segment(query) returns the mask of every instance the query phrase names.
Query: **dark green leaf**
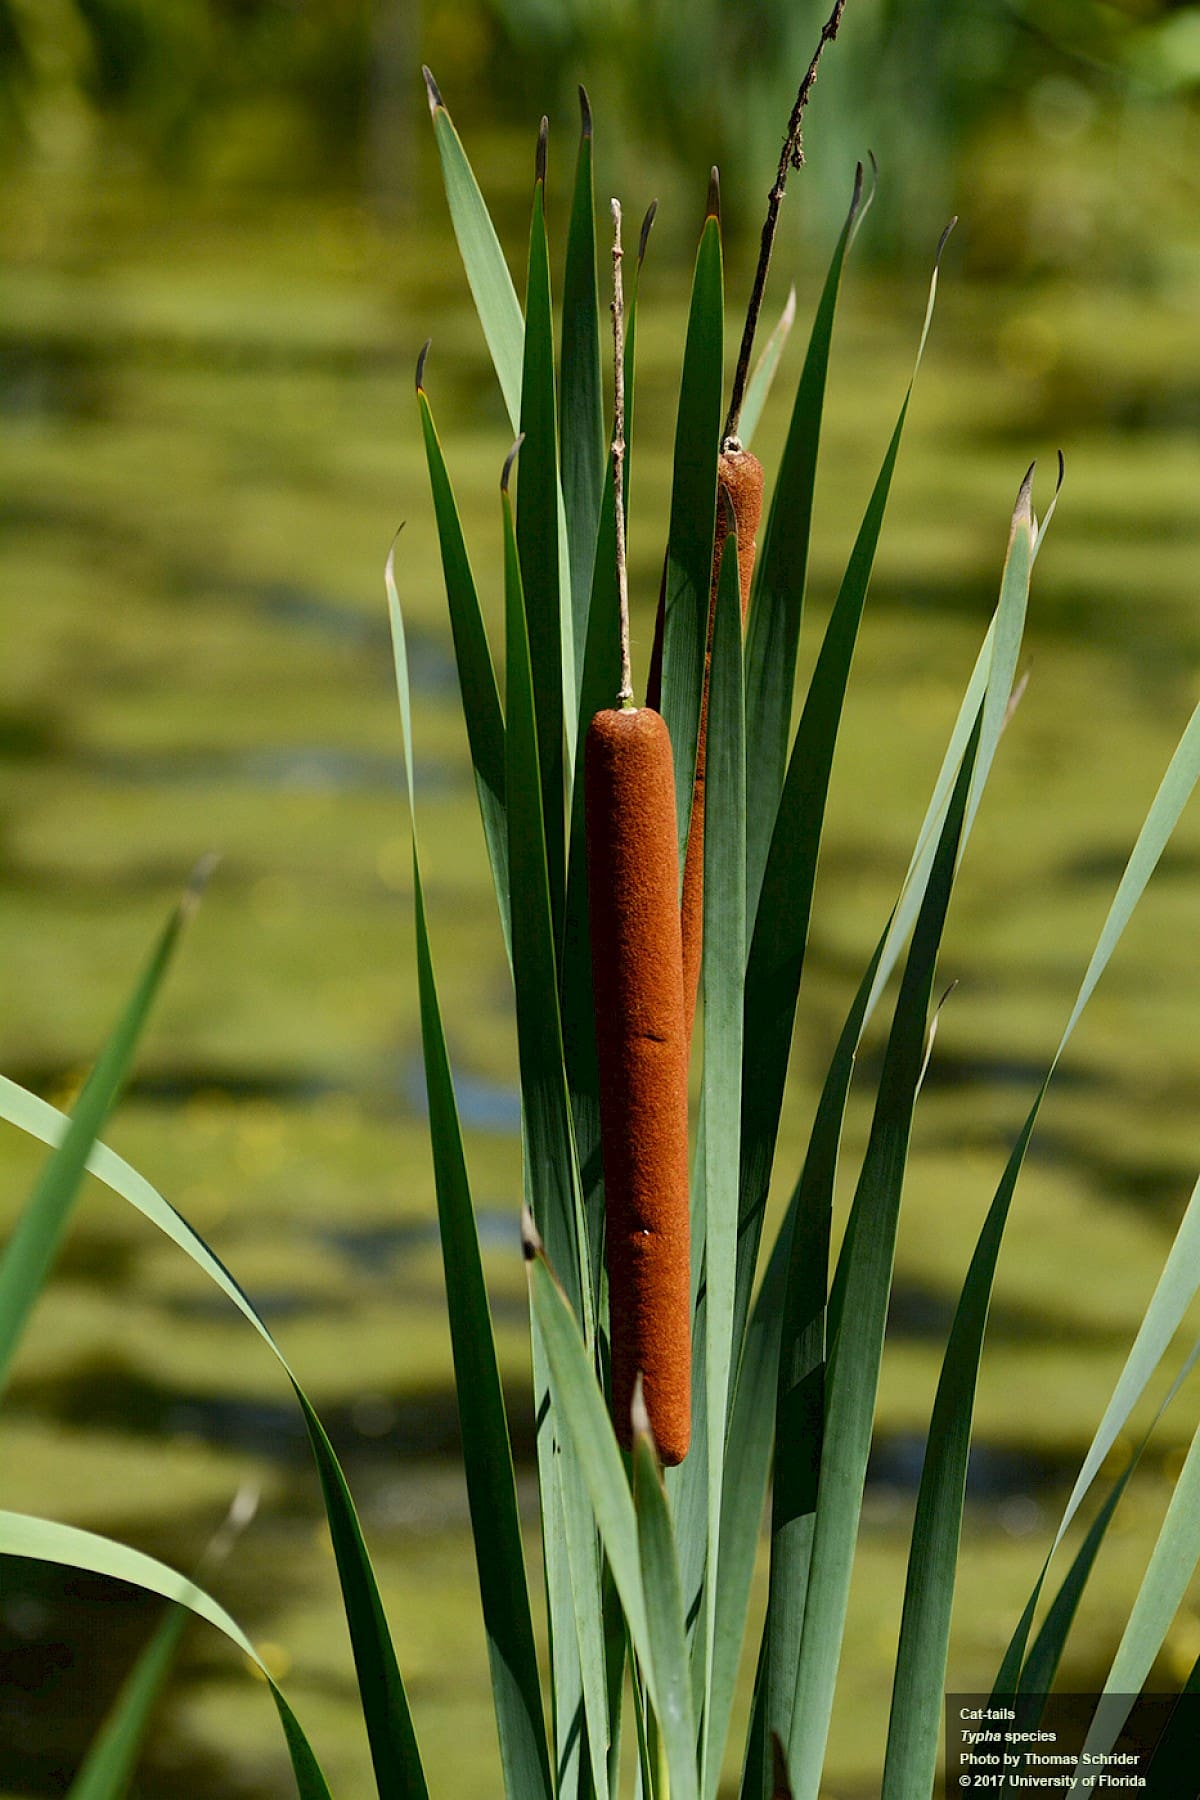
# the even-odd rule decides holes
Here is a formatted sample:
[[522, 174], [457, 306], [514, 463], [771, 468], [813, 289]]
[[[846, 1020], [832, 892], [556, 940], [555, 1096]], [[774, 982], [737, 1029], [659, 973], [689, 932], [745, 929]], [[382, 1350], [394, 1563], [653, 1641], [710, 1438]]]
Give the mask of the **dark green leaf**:
[[527, 1159], [534, 1220], [590, 1342], [593, 1336], [592, 1293], [575, 1158], [557, 988], [554, 930], [539, 771], [536, 713], [522, 577], [507, 492], [502, 496], [505, 554], [507, 675], [506, 786], [515, 996]]
[[601, 501], [605, 483], [604, 410], [601, 385], [600, 329], [593, 188], [591, 114], [581, 87], [582, 125], [566, 251], [562, 312], [560, 417], [562, 484], [570, 559], [575, 668], [583, 668]]
[[859, 166], [848, 216], [836, 245], [816, 313], [757, 562], [746, 649], [748, 919], [753, 922], [787, 762], [797, 653], [806, 579], [814, 491], [830, 348], [843, 265], [862, 206], [862, 170]]
[[461, 696], [486, 844], [506, 943], [511, 942], [505, 812], [505, 768], [504, 725], [494, 668], [459, 516], [428, 399], [419, 385], [417, 395], [433, 497]]
[[978, 726], [969, 746], [941, 836], [931, 878], [914, 933], [881, 1072], [874, 1116], [848, 1227], [845, 1294], [838, 1332], [832, 1337], [826, 1372], [825, 1423], [806, 1603], [792, 1717], [787, 1744], [789, 1772], [799, 1800], [816, 1800], [823, 1765], [869, 1451], [891, 1280], [896, 1230], [916, 1096], [924, 1057], [925, 1035], [937, 955], [953, 883], [960, 835], [978, 742]]
[[555, 945], [562, 943], [565, 884], [564, 793], [564, 681], [574, 706], [575, 678], [564, 674], [563, 632], [570, 636], [570, 595], [561, 589], [558, 548], [559, 493], [552, 311], [548, 249], [544, 213], [544, 184], [539, 178], [535, 186], [530, 242], [520, 431], [523, 437], [516, 508], [516, 527], [532, 679], [545, 844]]
[[682, 872], [689, 830], [711, 594], [723, 365], [723, 306], [720, 220], [709, 214], [703, 228], [694, 273], [676, 427], [665, 587], [661, 705], [673, 745], [680, 866]]
[[[1078, 1020], [1145, 886], [1200, 772], [1200, 708], [1181, 741], [1133, 851], [1055, 1055], [1014, 1146], [983, 1225], [961, 1295], [943, 1361], [917, 1503], [897, 1666], [884, 1792], [889, 1800], [902, 1800], [934, 1774], [941, 1712], [931, 1695], [943, 1685], [974, 1401], [996, 1266], [1012, 1200], [1046, 1092]], [[1126, 1371], [1067, 1509], [1071, 1517], [1178, 1323], [1186, 1255], [1182, 1254], [1155, 1296]], [[1196, 1207], [1193, 1228], [1200, 1232], [1200, 1206]]]
[[[773, 825], [756, 913], [753, 892], [746, 913], [754, 921], [746, 975], [739, 1231], [735, 1344], [739, 1342], [747, 1316], [787, 1074], [788, 1059], [803, 966], [829, 782], [851, 666], [909, 404], [928, 333], [936, 285], [935, 271], [914, 371], [846, 569], [811, 680]], [[747, 691], [747, 766], [757, 783], [772, 749], [751, 735], [750, 722], [773, 703], [761, 685], [756, 699]], [[785, 744], [792, 679], [787, 679], [786, 711], [781, 712]], [[770, 596], [774, 577], [765, 573], [758, 592]], [[786, 562], [780, 562], [780, 584], [785, 583]], [[769, 542], [765, 569], [774, 567]], [[772, 602], [759, 598], [755, 610]]]
[[174, 953], [183, 926], [194, 910], [209, 868], [204, 864], [172, 914], [77, 1101], [68, 1128], [45, 1165], [0, 1257], [0, 1391], [6, 1384], [14, 1352], [52, 1266], [95, 1143], [119, 1097], [155, 997]]

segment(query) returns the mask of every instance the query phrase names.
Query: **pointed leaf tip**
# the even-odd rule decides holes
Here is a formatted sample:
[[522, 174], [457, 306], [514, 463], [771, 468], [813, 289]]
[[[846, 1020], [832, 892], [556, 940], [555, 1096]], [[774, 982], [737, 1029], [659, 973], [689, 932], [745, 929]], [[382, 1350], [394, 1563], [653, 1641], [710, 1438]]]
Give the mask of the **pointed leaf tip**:
[[439, 108], [444, 108], [444, 103], [434, 76], [428, 66], [422, 65], [422, 73], [426, 88], [427, 98], [431, 113], [435, 117]]
[[720, 221], [720, 180], [718, 167], [714, 164], [710, 171], [708, 190], [706, 204], [706, 218], [713, 217]]
[[419, 354], [416, 367], [415, 384], [416, 389], [419, 393], [424, 387], [424, 372], [428, 355], [432, 342], [432, 338], [427, 338], [424, 343]]
[[954, 214], [946, 225], [940, 237], [935, 255], [935, 269], [940, 265], [940, 261], [947, 242], [958, 221], [958, 217]]
[[1019, 524], [1032, 525], [1032, 488], [1036, 466], [1036, 458], [1030, 465], [1024, 477], [1019, 490], [1013, 513], [1013, 529]]
[[520, 1224], [522, 1251], [524, 1259], [527, 1263], [531, 1263], [544, 1253], [544, 1246], [533, 1219], [533, 1215], [526, 1202], [522, 1207]]
[[644, 259], [652, 227], [656, 216], [659, 201], [655, 198], [650, 202], [643, 220], [640, 232], [637, 259], [639, 269]]
[[503, 467], [500, 486], [502, 494], [507, 494], [512, 466], [525, 440], [525, 435], [522, 431], [514, 442], [505, 460]]
[[535, 163], [535, 181], [544, 185], [546, 178], [548, 134], [548, 117], [543, 115], [539, 125]]
[[581, 117], [581, 133], [584, 138], [590, 140], [593, 134], [593, 117], [589, 98], [585, 87], [581, 83], [578, 88]]

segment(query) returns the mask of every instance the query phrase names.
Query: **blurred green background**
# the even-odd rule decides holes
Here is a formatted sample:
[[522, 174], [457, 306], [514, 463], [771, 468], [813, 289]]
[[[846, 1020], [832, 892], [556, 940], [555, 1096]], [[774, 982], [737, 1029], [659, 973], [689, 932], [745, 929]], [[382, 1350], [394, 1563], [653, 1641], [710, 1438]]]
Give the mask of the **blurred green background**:
[[[710, 162], [722, 165], [732, 356], [778, 140], [825, 5], [653, 0], [0, 0], [0, 460], [3, 1070], [58, 1102], [73, 1093], [163, 913], [198, 854], [223, 853], [110, 1138], [194, 1222], [255, 1298], [318, 1402], [348, 1467], [377, 1560], [435, 1794], [494, 1795], [498, 1774], [456, 1436], [415, 1017], [407, 838], [381, 569], [396, 524], [417, 684], [418, 784], [433, 929], [512, 1405], [532, 1565], [537, 1563], [523, 1284], [517, 1248], [518, 1106], [507, 978], [475, 813], [411, 387], [420, 343], [487, 606], [498, 616], [497, 481], [509, 434], [446, 223], [418, 65], [431, 63], [495, 213], [519, 286], [537, 117], [550, 113], [550, 214], [560, 256], [582, 78], [596, 107], [599, 195], [662, 203], [643, 283], [631, 551], [637, 659], [644, 665], [657, 582], [688, 273]], [[1030, 458], [1066, 451], [1068, 487], [1036, 576], [1025, 697], [1005, 743], [953, 909], [942, 972], [956, 979], [918, 1118], [881, 1412], [827, 1793], [839, 1800], [875, 1795], [920, 1441], [956, 1290], [1005, 1153], [1054, 1047], [1121, 864], [1196, 693], [1200, 527], [1200, 6], [1090, 0], [851, 0], [807, 117], [808, 170], [792, 178], [767, 311], [796, 283], [800, 318], [756, 446], [769, 466], [781, 443], [810, 313], [858, 157], [875, 150], [880, 194], [856, 246], [835, 343], [810, 593], [808, 664], [909, 374], [932, 248], [949, 213], [959, 214], [868, 612], [835, 784], [780, 1155], [781, 1187], [798, 1168], [815, 1084], [899, 880], [996, 587], [1015, 489]], [[297, 1412], [272, 1361], [189, 1265], [119, 1201], [90, 1190], [23, 1350], [3, 1420], [0, 1502], [102, 1530], [189, 1567], [247, 1471], [262, 1483], [261, 1515], [215, 1586], [279, 1671], [341, 1795], [365, 1794], [369, 1768], [321, 1513]], [[1196, 946], [1200, 827], [1188, 818], [1079, 1035], [1040, 1126], [1004, 1254], [982, 1389], [951, 1675], [960, 1688], [988, 1683], [1130, 1339], [1200, 1160]], [[64, 1572], [12, 1563], [0, 1571], [0, 1796], [59, 1795], [156, 1613], [140, 1596]], [[291, 1789], [271, 1707], [223, 1642], [193, 1627], [138, 1786], [145, 1800], [274, 1800]], [[1107, 1548], [1068, 1674], [1074, 1688], [1101, 1678], [1197, 1406], [1194, 1384], [1178, 1403]], [[39, 1155], [5, 1127], [0, 1212], [12, 1219]], [[1157, 1675], [1169, 1685], [1200, 1651], [1200, 1604], [1181, 1614]], [[848, 1123], [848, 1178], [867, 1123], [861, 1098]]]

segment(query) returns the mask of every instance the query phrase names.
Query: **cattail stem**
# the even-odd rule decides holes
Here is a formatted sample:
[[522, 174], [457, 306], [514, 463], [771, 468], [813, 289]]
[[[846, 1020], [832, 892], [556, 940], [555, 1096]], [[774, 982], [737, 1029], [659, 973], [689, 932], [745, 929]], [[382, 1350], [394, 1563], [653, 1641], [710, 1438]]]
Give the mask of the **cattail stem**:
[[611, 202], [614, 233], [612, 254], [613, 272], [613, 296], [611, 304], [614, 354], [614, 430], [611, 450], [613, 478], [621, 665], [621, 683], [617, 698], [620, 706], [630, 706], [633, 700], [624, 501], [625, 419], [624, 364], [624, 310], [622, 273], [621, 206], [615, 197]]
[[803, 166], [802, 121], [825, 48], [837, 36], [846, 0], [836, 0], [832, 11], [823, 28], [817, 47], [796, 96], [782, 148], [775, 182], [768, 197], [767, 211], [761, 234], [759, 256], [745, 320], [728, 411], [722, 436], [722, 444], [732, 449], [741, 449], [737, 433], [753, 347], [782, 202], [790, 169]]

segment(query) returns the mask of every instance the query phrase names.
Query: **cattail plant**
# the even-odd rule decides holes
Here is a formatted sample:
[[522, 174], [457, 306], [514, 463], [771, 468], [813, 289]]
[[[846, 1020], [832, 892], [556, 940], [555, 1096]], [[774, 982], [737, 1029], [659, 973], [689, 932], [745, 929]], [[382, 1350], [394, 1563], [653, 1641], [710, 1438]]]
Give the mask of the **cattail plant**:
[[605, 1239], [609, 1305], [612, 1413], [620, 1442], [631, 1448], [634, 1386], [641, 1377], [646, 1421], [665, 1464], [678, 1464], [687, 1452], [691, 1425], [691, 1338], [688, 1194], [688, 1065], [673, 763], [667, 727], [657, 710], [633, 705], [624, 514], [624, 313], [620, 206], [613, 200], [614, 429], [611, 454], [621, 675], [617, 707], [597, 711], [588, 728], [585, 752], [585, 812], [591, 947], [605, 1201]]
[[[848, 1008], [795, 1169], [775, 1163], [838, 729], [912, 389], [905, 394], [793, 721], [793, 700], [827, 369], [843, 267], [871, 196], [860, 168], [816, 308], [779, 467], [765, 483], [750, 450], [793, 309], [752, 367], [754, 340], [788, 170], [800, 166], [803, 109], [845, 2], [837, 0], [788, 123], [727, 409], [721, 226], [713, 182], [698, 246], [683, 350], [665, 560], [652, 707], [632, 704], [624, 549], [640, 277], [652, 211], [626, 292], [615, 294], [614, 432], [604, 402], [590, 111], [585, 103], [567, 235], [561, 334], [556, 342], [545, 197], [548, 132], [539, 132], [523, 307], [465, 152], [432, 76], [425, 79], [451, 218], [515, 440], [501, 476], [504, 702], [421, 359], [416, 392], [481, 822], [513, 984], [523, 1110], [522, 1236], [528, 1276], [549, 1685], [543, 1693], [510, 1438], [439, 996], [414, 823], [416, 957], [433, 1162], [464, 1461], [505, 1800], [615, 1800], [632, 1789], [643, 1800], [819, 1800], [874, 1421], [910, 1135], [930, 1046], [932, 1004], [943, 926], [991, 769], [1010, 719], [1030, 578], [1058, 492], [1039, 525], [1029, 470], [1011, 517], [996, 611], [983, 637], [905, 875]], [[277, 1355], [305, 1417], [342, 1587], [379, 1800], [428, 1800], [418, 1736], [350, 1490], [318, 1416], [250, 1300], [190, 1227], [142, 1177], [98, 1142], [179, 931], [171, 922], [69, 1121], [11, 1082], [0, 1085], [2, 1115], [55, 1147], [0, 1265], [0, 1380], [90, 1168], [194, 1259]], [[1199, 708], [1152, 800], [1064, 1026], [985, 1215], [947, 1338], [915, 1510], [890, 1716], [877, 1770], [883, 1800], [932, 1800], [973, 1413], [996, 1265], [1024, 1161], [1054, 1072], [1200, 775]], [[1058, 1670], [1097, 1551], [1149, 1438], [1133, 1449], [1066, 1569], [1058, 1553], [1200, 1287], [1200, 1189], [1196, 1190], [994, 1681], [1033, 1718]], [[1200, 1554], [1200, 1434], [1195, 1435], [1110, 1668], [1087, 1751], [1106, 1751], [1150, 1671]], [[71, 1562], [140, 1583], [199, 1613], [253, 1656], [240, 1627], [196, 1584], [123, 1546], [43, 1520], [0, 1513], [0, 1551]], [[87, 1800], [116, 1800], [168, 1658], [154, 1645], [120, 1701], [122, 1755], [90, 1769]], [[834, 1240], [834, 1183], [852, 1080], [871, 1088], [872, 1118], [844, 1233]], [[391, 558], [386, 575], [410, 805], [414, 813], [412, 714], [401, 598]], [[329, 1796], [310, 1740], [273, 1680], [271, 1688], [302, 1800]], [[692, 1057], [700, 1092], [688, 1139], [689, 988], [698, 959], [700, 1007]], [[763, 1514], [770, 1537], [766, 1610], [750, 1608]], [[880, 1057], [857, 1057], [898, 974]], [[734, 1703], [747, 1636], [755, 1689], [745, 1717]], [[765, 1229], [773, 1177], [787, 1198], [773, 1237]], [[936, 265], [916, 360], [925, 349], [937, 280]]]

